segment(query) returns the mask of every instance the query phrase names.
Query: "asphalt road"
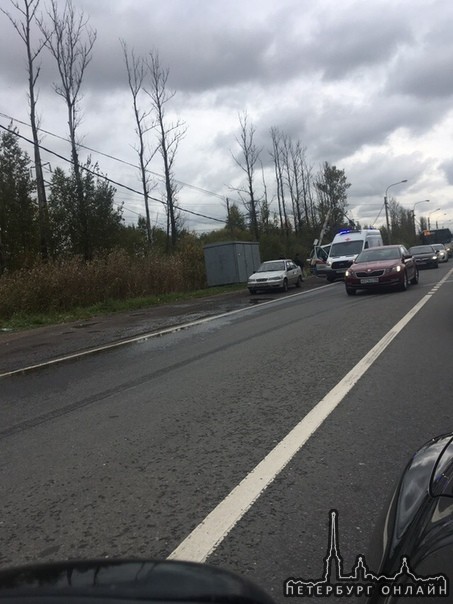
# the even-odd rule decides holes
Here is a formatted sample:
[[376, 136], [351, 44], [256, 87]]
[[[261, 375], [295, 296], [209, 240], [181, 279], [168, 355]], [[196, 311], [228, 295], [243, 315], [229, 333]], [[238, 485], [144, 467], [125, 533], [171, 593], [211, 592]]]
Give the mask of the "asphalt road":
[[[366, 551], [375, 521], [411, 453], [432, 436], [453, 430], [451, 352], [453, 278], [449, 264], [421, 273], [420, 284], [404, 292], [347, 296], [341, 283], [260, 304], [148, 340], [0, 381], [0, 502], [0, 564], [4, 566], [35, 560], [107, 556], [168, 557], [229, 494], [222, 514], [233, 517], [232, 528], [218, 544], [207, 545], [208, 561], [252, 578], [282, 602], [282, 582], [290, 576], [319, 578], [327, 546], [329, 510], [339, 511], [340, 546], [346, 570], [352, 567], [357, 555]], [[231, 492], [321, 400], [331, 397], [335, 387], [336, 406], [243, 515], [244, 501], [231, 497]], [[369, 369], [353, 383], [343, 383], [348, 372], [364, 364]], [[407, 322], [389, 338], [389, 331], [406, 316]], [[203, 546], [189, 550], [193, 559], [203, 556]], [[218, 518], [211, 529], [226, 532]], [[385, 346], [366, 356], [385, 337]]]

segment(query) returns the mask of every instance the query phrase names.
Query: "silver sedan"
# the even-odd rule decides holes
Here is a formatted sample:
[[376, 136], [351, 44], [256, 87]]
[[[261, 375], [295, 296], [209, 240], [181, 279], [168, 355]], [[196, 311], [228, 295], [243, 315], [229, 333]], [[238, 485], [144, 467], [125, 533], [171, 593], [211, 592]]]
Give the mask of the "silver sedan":
[[265, 262], [261, 264], [257, 271], [248, 278], [247, 286], [251, 294], [255, 294], [259, 290], [280, 289], [286, 292], [290, 285], [301, 286], [303, 280], [301, 268], [295, 264], [291, 259], [280, 259]]
[[444, 245], [445, 244], [432, 244], [432, 246], [435, 250], [437, 254], [439, 263], [440, 262], [448, 262], [449, 257], [448, 256], [448, 252]]

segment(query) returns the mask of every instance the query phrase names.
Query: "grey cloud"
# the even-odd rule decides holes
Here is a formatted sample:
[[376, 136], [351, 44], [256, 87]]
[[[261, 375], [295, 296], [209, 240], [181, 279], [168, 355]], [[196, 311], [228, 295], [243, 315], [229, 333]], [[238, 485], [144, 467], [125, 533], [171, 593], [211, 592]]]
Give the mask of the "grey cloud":
[[372, 67], [386, 63], [402, 45], [411, 44], [413, 37], [409, 24], [405, 22], [404, 14], [395, 6], [386, 6], [385, 12], [379, 3], [362, 2], [350, 5], [347, 9], [342, 12], [334, 11], [319, 22], [316, 30], [311, 33], [311, 41], [305, 46], [305, 51], [311, 58], [311, 67], [317, 67], [327, 80], [339, 80], [359, 69]]
[[449, 104], [442, 101], [431, 101], [427, 103], [421, 103], [414, 99], [398, 97], [370, 96], [368, 102], [357, 102], [343, 98], [326, 99], [315, 94], [302, 108], [281, 104], [278, 111], [270, 111], [256, 124], [258, 132], [268, 132], [271, 126], [275, 126], [301, 142], [315, 161], [338, 161], [364, 147], [385, 143], [390, 135], [399, 128], [406, 128], [410, 131], [419, 134], [425, 132], [439, 121], [450, 109]]
[[401, 58], [389, 76], [387, 88], [390, 93], [398, 92], [425, 100], [436, 98], [443, 98], [450, 99], [453, 94], [453, 45], [445, 47], [434, 48], [427, 52], [418, 50], [415, 56]]
[[425, 170], [430, 167], [433, 161], [425, 158], [418, 152], [397, 155], [380, 152], [372, 153], [366, 160], [356, 160], [347, 162], [348, 167], [346, 171], [351, 182], [355, 183], [351, 188], [351, 192], [356, 198], [372, 196], [382, 199], [388, 186], [406, 179], [408, 182], [393, 188], [388, 192], [398, 197], [406, 194], [410, 191], [414, 193], [422, 186], [422, 180]]
[[417, 46], [407, 47], [397, 55], [388, 76], [387, 91], [391, 93], [397, 92], [417, 97], [422, 99], [451, 97], [453, 93], [453, 46], [451, 32], [451, 24], [453, 20], [453, 5], [442, 0], [435, 0], [430, 6], [428, 11], [417, 20]]
[[152, 50], [158, 49], [163, 65], [169, 66], [171, 85], [181, 91], [206, 91], [247, 81], [255, 81], [269, 74], [267, 58], [274, 43], [274, 34], [266, 22], [251, 21], [245, 16], [241, 19], [244, 8], [243, 3], [236, 1], [223, 5], [220, 9], [217, 3], [175, 1], [170, 3], [149, 3], [149, 10], [143, 10], [143, 4], [139, 15], [138, 7], [122, 14], [119, 23], [117, 14], [114, 23], [101, 22], [98, 31], [101, 36], [103, 27], [118, 34], [107, 37], [93, 60], [104, 70], [97, 70], [97, 86], [107, 83], [114, 85], [125, 81], [123, 63], [118, 38], [124, 39], [130, 48], [134, 48], [138, 55], [145, 56]]
[[[392, 134], [406, 128], [415, 145], [423, 144], [416, 138], [439, 124], [449, 110], [453, 81], [449, 67], [453, 62], [450, 27], [453, 15], [453, 6], [443, 0], [400, 0], [397, 4], [389, 0], [349, 0], [343, 4], [333, 0], [318, 0], [312, 3], [295, 0], [272, 1], [152, 0], [73, 0], [88, 15], [98, 37], [83, 85], [82, 109], [87, 119], [81, 126], [81, 135], [89, 132], [86, 143], [96, 147], [92, 139], [102, 137], [101, 147], [122, 151], [133, 132], [129, 92], [119, 38], [123, 38], [140, 56], [158, 48], [162, 63], [170, 68], [169, 85], [177, 92], [170, 109], [188, 121], [189, 133], [178, 157], [177, 177], [218, 190], [241, 176], [230, 157], [239, 131], [237, 114], [247, 108], [256, 128], [256, 143], [263, 148], [262, 160], [266, 168], [271, 165], [269, 129], [274, 125], [307, 147], [307, 159], [315, 168], [324, 160], [345, 168], [352, 184], [350, 199], [378, 204], [383, 187], [405, 176], [411, 180], [402, 194], [418, 186], [423, 171], [434, 181], [440, 170], [421, 156], [438, 152], [415, 147], [413, 155], [397, 155], [391, 150]], [[3, 112], [15, 111], [19, 91], [23, 91], [22, 116], [27, 107], [24, 45], [1, 13], [0, 64]], [[39, 105], [44, 127], [64, 133], [67, 124], [51, 110], [57, 102], [51, 86], [56, 77], [53, 58], [43, 54]], [[383, 144], [389, 152], [358, 164], [350, 159]], [[453, 167], [446, 161], [441, 167], [452, 183]], [[188, 152], [183, 149], [192, 140], [195, 144]], [[191, 116], [201, 132], [194, 132]]]
[[447, 181], [449, 185], [453, 185], [453, 160], [447, 160], [443, 162], [439, 166], [441, 170], [442, 170], [446, 177]]
[[[348, 195], [351, 214], [356, 217], [360, 216], [362, 222], [382, 224], [384, 219], [383, 206], [383, 200], [386, 189], [392, 184], [407, 179], [407, 183], [398, 184], [388, 190], [389, 197], [395, 198], [402, 207], [412, 210], [415, 201], [431, 198], [441, 184], [432, 182], [426, 184], [425, 177], [427, 172], [432, 172], [435, 167], [436, 160], [427, 158], [418, 152], [396, 155], [389, 153], [376, 152], [364, 160], [347, 161], [345, 170], [348, 178], [352, 185]], [[418, 206], [420, 212], [423, 206]]]

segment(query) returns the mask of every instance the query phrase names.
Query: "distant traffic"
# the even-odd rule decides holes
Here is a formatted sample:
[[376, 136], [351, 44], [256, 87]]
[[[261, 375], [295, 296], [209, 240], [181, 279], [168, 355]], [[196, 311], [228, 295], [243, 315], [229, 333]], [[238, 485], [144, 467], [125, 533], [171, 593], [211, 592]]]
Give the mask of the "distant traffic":
[[[447, 262], [453, 253], [452, 235], [449, 229], [440, 229], [433, 231], [425, 231], [419, 235], [422, 244], [407, 248], [402, 244], [384, 245], [380, 231], [376, 229], [367, 229], [361, 230], [347, 229], [339, 232], [329, 244], [320, 245], [316, 242], [306, 262], [312, 275], [325, 278], [329, 283], [340, 279], [344, 281], [347, 295], [354, 295], [360, 290], [394, 289], [404, 291], [411, 285], [416, 285], [419, 281], [419, 270], [429, 268], [438, 268], [440, 262]], [[249, 278], [247, 286], [252, 295], [261, 290], [279, 289], [286, 292], [289, 286], [301, 287], [303, 280], [303, 268], [298, 260], [283, 259], [265, 261]]]

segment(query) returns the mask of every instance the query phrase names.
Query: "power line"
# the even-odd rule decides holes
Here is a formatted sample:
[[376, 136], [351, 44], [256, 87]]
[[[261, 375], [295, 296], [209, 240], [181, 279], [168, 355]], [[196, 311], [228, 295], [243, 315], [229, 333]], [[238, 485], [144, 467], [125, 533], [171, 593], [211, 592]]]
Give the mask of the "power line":
[[[122, 159], [100, 151], [79, 143], [78, 146], [82, 148], [107, 158], [118, 162], [133, 168], [140, 169], [137, 165]], [[219, 198], [220, 199], [225, 200], [226, 197], [214, 192], [185, 182], [177, 179], [174, 179], [176, 183], [180, 184], [184, 186]], [[66, 142], [71, 142], [66, 138], [41, 128], [37, 129], [43, 133], [63, 141]], [[0, 116], [14, 121], [27, 127], [32, 127], [28, 123], [8, 115], [0, 112]], [[162, 180], [165, 180], [164, 175], [147, 169], [146, 171], [156, 177]]]
[[380, 210], [376, 218], [372, 224], [374, 227], [374, 225], [377, 221], [379, 218], [381, 214], [383, 209], [384, 209], [384, 205], [382, 205]]
[[[143, 192], [138, 191], [129, 186], [114, 180], [106, 176], [88, 168], [82, 165], [81, 168], [87, 172], [99, 177], [116, 186], [123, 188], [141, 196], [143, 196]], [[180, 207], [181, 206], [175, 206], [178, 210], [197, 216], [225, 224], [227, 223], [227, 221], [210, 216]], [[44, 151], [51, 154], [68, 163], [74, 165], [74, 161], [60, 154], [47, 148], [40, 144], [37, 146]], [[10, 129], [0, 124], [0, 128], [8, 132], [12, 133], [19, 138], [22, 139], [32, 145], [36, 144], [31, 140], [17, 132]], [[151, 196], [148, 198], [163, 205], [166, 203], [162, 200]]]

